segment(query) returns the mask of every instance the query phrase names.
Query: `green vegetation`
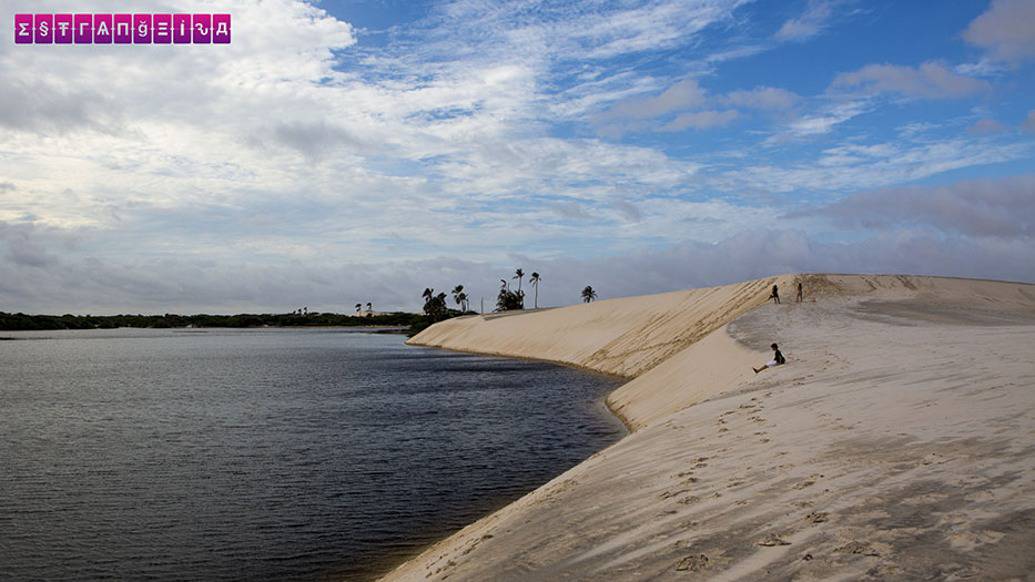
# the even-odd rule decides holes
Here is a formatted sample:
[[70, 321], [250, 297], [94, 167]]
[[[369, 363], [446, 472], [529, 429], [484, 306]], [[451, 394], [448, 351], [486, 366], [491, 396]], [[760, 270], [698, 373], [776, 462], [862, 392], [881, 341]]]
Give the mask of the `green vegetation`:
[[533, 272], [530, 277], [530, 283], [534, 288], [535, 292], [534, 303], [534, 308], [538, 310], [538, 287], [541, 281], [541, 275], [537, 272]]
[[399, 312], [368, 316], [356, 316], [331, 313], [312, 313], [216, 315], [199, 314], [186, 316], [173, 314], [157, 315], [116, 315], [112, 316], [74, 315], [29, 315], [22, 313], [13, 314], [0, 312], [0, 330], [6, 331], [25, 330], [107, 329], [123, 327], [146, 328], [176, 328], [183, 327], [232, 328], [328, 326], [348, 326], [413, 327], [422, 324], [425, 316], [417, 314]]
[[[423, 314], [396, 312], [374, 314], [371, 301], [365, 304], [355, 303], [355, 315], [309, 312], [306, 306], [293, 312], [280, 314], [194, 315], [165, 314], [161, 315], [128, 314], [108, 316], [80, 315], [32, 315], [0, 312], [0, 331], [102, 329], [127, 328], [221, 328], [358, 326], [381, 327], [405, 327], [411, 336], [439, 321], [462, 315], [473, 314], [469, 306], [469, 298], [462, 284], [452, 288], [452, 299], [460, 309], [449, 309], [447, 302], [448, 294], [427, 287], [423, 293], [424, 303]], [[508, 279], [500, 279], [501, 287], [497, 300], [495, 311], [524, 310], [525, 292], [521, 289], [525, 274], [522, 268], [517, 268], [512, 279], [517, 281], [517, 291], [512, 291]], [[535, 304], [538, 308], [538, 289], [541, 279], [538, 272], [532, 272], [529, 281], [535, 292]], [[590, 302], [596, 295], [590, 286], [583, 291], [583, 299]]]
[[454, 300], [462, 312], [466, 312], [469, 310], [468, 305], [468, 298], [463, 285], [458, 285], [453, 289], [452, 293]]

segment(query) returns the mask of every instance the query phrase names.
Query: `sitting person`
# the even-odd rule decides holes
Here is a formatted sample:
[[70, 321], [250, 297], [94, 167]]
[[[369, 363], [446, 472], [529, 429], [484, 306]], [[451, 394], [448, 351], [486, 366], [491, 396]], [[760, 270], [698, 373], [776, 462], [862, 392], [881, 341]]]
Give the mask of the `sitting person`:
[[770, 348], [774, 350], [774, 358], [759, 368], [752, 368], [756, 374], [768, 368], [785, 364], [786, 360], [779, 349], [777, 344], [773, 343]]

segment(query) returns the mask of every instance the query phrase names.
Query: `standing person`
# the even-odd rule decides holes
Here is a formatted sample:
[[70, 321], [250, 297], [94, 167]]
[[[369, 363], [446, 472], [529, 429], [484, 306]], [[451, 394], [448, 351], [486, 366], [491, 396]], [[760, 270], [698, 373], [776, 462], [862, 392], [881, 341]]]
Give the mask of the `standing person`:
[[796, 301], [799, 303], [803, 302], [803, 284], [800, 282], [798, 282], [797, 287], [797, 292]]
[[780, 304], [780, 300], [778, 290], [778, 285], [774, 284], [772, 290], [772, 292], [769, 299], [773, 300], [776, 304]]
[[752, 368], [755, 373], [757, 374], [763, 370], [772, 367], [785, 364], [786, 360], [779, 349], [777, 344], [773, 343], [770, 348], [774, 350], [774, 358], [759, 368]]

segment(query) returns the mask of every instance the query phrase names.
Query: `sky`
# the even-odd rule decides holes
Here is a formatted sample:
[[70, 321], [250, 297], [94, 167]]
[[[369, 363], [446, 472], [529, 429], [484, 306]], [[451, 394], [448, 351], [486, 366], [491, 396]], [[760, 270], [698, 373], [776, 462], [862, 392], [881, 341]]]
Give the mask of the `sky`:
[[129, 4], [115, 0], [0, 0], [0, 123], [0, 311], [36, 313], [152, 313], [340, 311], [371, 301], [376, 309], [419, 309], [423, 289], [466, 286], [474, 308], [493, 305], [498, 286], [518, 268], [541, 273], [539, 305], [575, 304], [584, 285], [592, 285], [601, 299], [725, 283], [787, 272], [850, 272], [930, 274], [1035, 281], [1035, 0], [948, 2], [680, 0], [562, 2], [466, 0], [445, 1], [139, 0], [131, 7], [140, 12], [231, 12], [234, 38], [230, 46], [46, 46], [13, 44], [13, 14], [23, 12], [120, 12]]

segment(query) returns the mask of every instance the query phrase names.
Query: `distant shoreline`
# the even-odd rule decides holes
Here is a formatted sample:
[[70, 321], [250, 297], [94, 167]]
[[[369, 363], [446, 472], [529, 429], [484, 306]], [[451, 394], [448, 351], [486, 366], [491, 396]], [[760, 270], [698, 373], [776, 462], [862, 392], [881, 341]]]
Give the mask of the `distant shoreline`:
[[403, 312], [383, 313], [375, 315], [347, 315], [334, 313], [282, 314], [253, 314], [217, 315], [201, 314], [189, 315], [169, 314], [159, 315], [127, 314], [102, 316], [86, 315], [34, 315], [0, 312], [0, 331], [41, 331], [130, 328], [155, 329], [269, 328], [318, 327], [371, 327], [411, 329], [424, 323], [424, 315]]

